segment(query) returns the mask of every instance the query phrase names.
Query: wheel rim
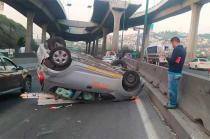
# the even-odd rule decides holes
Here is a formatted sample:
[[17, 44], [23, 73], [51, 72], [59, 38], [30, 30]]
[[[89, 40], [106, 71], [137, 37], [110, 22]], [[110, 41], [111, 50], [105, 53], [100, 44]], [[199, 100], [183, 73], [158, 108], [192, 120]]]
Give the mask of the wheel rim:
[[134, 75], [133, 74], [129, 74], [126, 79], [128, 82], [129, 83], [134, 83], [136, 79]]
[[53, 59], [55, 63], [61, 65], [66, 63], [68, 59], [68, 55], [67, 52], [66, 52], [62, 50], [60, 50], [56, 51], [53, 55]]

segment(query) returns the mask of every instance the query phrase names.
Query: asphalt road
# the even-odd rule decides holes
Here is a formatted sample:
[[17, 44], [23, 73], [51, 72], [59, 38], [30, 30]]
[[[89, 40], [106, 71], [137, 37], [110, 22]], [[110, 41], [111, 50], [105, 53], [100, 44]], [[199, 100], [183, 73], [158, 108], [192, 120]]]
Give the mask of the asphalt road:
[[199, 70], [193, 69], [188, 69], [190, 68], [186, 66], [184, 67], [183, 68], [184, 73], [185, 72], [194, 74], [199, 75], [204, 77], [208, 77], [209, 79], [208, 75], [208, 71], [207, 70], [203, 70], [197, 69]]
[[185, 66], [184, 71], [187, 72], [199, 75], [204, 77], [208, 77], [208, 71], [202, 70], [188, 69], [190, 68], [186, 67]]
[[[165, 125], [152, 105], [147, 95], [143, 92], [136, 101], [112, 102], [107, 101], [98, 103], [86, 104], [74, 104], [70, 107], [62, 108], [54, 110], [49, 109], [51, 106], [37, 106], [36, 103], [37, 103], [36, 99], [30, 99], [24, 100], [16, 95], [10, 95], [0, 96], [0, 139], [73, 139], [170, 139], [175, 138], [169, 128]], [[33, 83], [33, 91], [39, 91], [39, 85], [35, 77]]]

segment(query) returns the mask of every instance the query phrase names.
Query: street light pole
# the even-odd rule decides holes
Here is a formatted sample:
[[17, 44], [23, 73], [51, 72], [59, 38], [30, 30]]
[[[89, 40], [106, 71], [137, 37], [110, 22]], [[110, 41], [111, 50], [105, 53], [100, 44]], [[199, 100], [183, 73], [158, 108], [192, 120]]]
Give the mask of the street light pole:
[[68, 7], [68, 19], [70, 16], [70, 7], [73, 5], [71, 3], [67, 3], [66, 7], [67, 5]]
[[[123, 47], [124, 38], [124, 34], [125, 22], [125, 18], [126, 14], [125, 16], [126, 12], [126, 9], [124, 9], [123, 18], [123, 25], [122, 32], [121, 45], [121, 51]], [[126, 0], [125, 2], [125, 8], [126, 6]]]
[[136, 46], [136, 51], [139, 52], [140, 40], [140, 31], [144, 29], [145, 28], [137, 27], [137, 26], [132, 29], [135, 31], [137, 31], [137, 35]]
[[149, 0], [146, 0], [146, 8], [145, 12], [144, 25], [143, 39], [142, 42], [141, 55], [141, 61], [143, 59], [144, 55], [145, 41], [145, 39], [147, 31], [148, 17], [148, 12], [149, 4]]

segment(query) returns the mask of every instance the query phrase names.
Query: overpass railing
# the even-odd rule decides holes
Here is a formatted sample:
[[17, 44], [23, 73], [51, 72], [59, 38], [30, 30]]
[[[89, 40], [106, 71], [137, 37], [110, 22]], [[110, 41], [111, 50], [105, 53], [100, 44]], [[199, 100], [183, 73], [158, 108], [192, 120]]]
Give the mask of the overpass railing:
[[[183, 78], [181, 80], [179, 88], [179, 108], [190, 118], [194, 121], [198, 121], [203, 125], [209, 135], [210, 131], [210, 80], [209, 78], [189, 73], [184, 72], [183, 74]], [[128, 65], [128, 68], [133, 69], [138, 69], [139, 72], [141, 76], [156, 88], [160, 91], [162, 95], [166, 96], [168, 91], [167, 74], [167, 68], [162, 67], [146, 63], [140, 62], [136, 60], [130, 59], [124, 59]]]

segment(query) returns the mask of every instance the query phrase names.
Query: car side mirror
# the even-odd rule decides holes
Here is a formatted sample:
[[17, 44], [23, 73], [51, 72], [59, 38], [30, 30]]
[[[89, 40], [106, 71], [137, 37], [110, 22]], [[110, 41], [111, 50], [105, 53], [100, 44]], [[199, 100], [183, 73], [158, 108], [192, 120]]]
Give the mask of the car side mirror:
[[25, 69], [21, 66], [17, 66], [16, 70], [22, 70]]

